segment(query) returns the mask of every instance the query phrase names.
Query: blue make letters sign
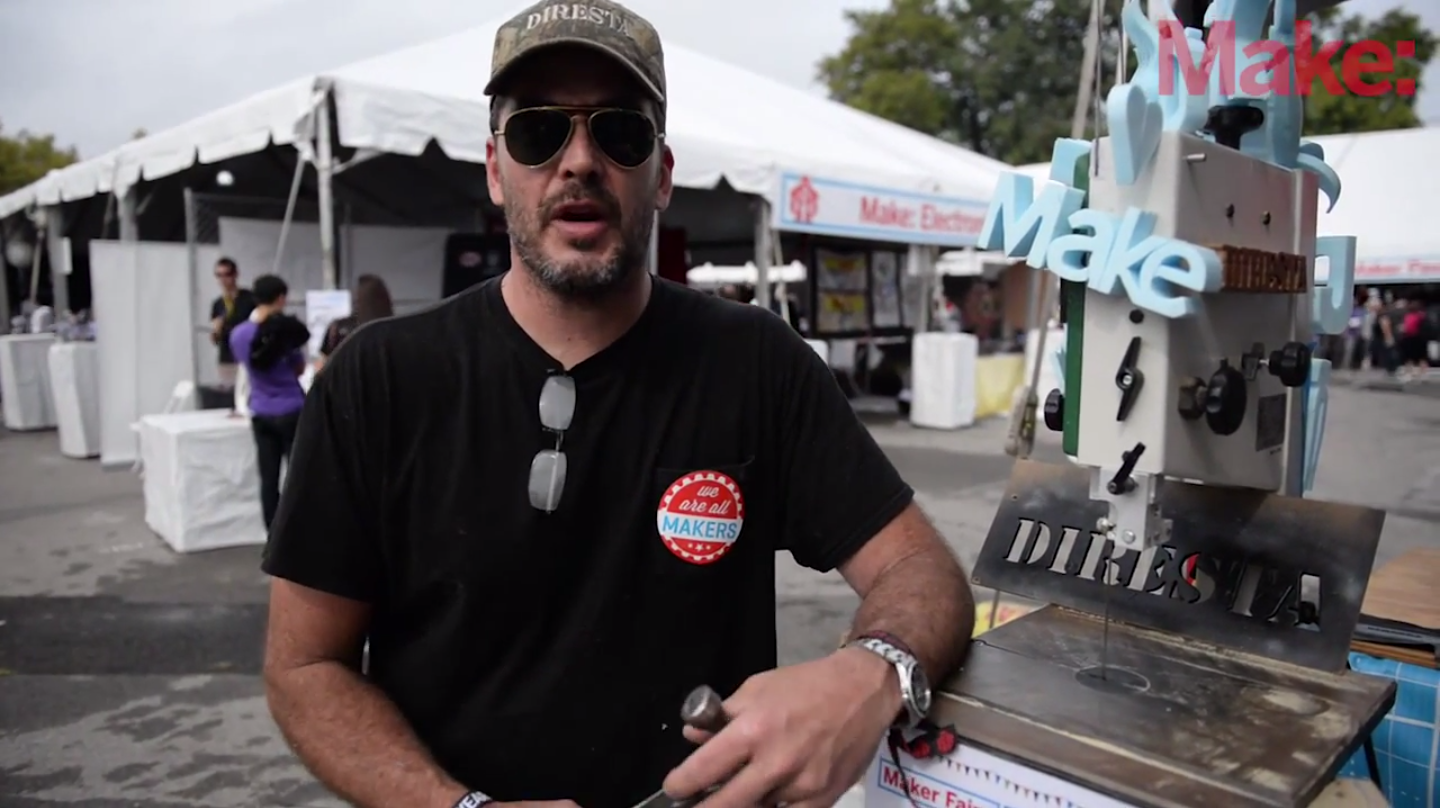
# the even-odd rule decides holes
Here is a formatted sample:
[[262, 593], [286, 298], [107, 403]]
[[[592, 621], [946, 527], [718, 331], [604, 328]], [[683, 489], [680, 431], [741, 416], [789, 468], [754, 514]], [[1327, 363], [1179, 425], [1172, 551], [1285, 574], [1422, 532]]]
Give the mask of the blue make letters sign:
[[978, 238], [979, 249], [1003, 251], [1008, 257], [1023, 258], [1031, 267], [1051, 271], [1064, 280], [1086, 283], [1092, 290], [1111, 295], [1124, 292], [1135, 306], [1169, 319], [1194, 315], [1199, 301], [1185, 293], [1217, 292], [1222, 281], [1220, 257], [1213, 250], [1179, 240], [1154, 235], [1155, 214], [1131, 208], [1121, 215], [1083, 207], [1085, 192], [1054, 180], [1046, 182], [1039, 198], [1035, 199], [1033, 179], [1018, 173], [1002, 174]]

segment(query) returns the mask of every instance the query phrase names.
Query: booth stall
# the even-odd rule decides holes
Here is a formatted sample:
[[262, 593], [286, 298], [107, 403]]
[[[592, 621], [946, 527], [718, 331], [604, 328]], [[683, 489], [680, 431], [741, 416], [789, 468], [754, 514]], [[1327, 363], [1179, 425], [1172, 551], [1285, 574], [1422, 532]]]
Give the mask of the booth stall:
[[[88, 284], [98, 327], [100, 458], [109, 467], [129, 467], [141, 458], [145, 433], [160, 441], [165, 430], [145, 418], [163, 413], [182, 385], [217, 380], [208, 329], [213, 263], [222, 255], [238, 260], [242, 284], [261, 274], [278, 273], [290, 283], [291, 309], [305, 320], [306, 291], [347, 288], [362, 273], [384, 278], [401, 312], [423, 306], [509, 267], [502, 213], [489, 203], [483, 164], [489, 129], [489, 99], [481, 94], [498, 22], [299, 80], [57, 171], [33, 185], [0, 198], [0, 219], [30, 222], [34, 244], [67, 244], [65, 265]], [[695, 263], [754, 264], [758, 303], [769, 304], [773, 266], [797, 259], [816, 282], [802, 284], [799, 297], [815, 338], [864, 343], [905, 338], [920, 322], [926, 307], [899, 305], [934, 248], [972, 245], [1002, 163], [677, 46], [668, 46], [667, 144], [675, 151], [674, 202], [659, 220], [651, 265], [662, 276], [681, 279]], [[184, 516], [157, 518], [156, 529], [181, 537]], [[146, 511], [176, 514], [174, 506], [152, 501]], [[53, 276], [57, 296], [76, 281]], [[224, 478], [243, 489], [248, 485], [237, 472]]]
[[942, 253], [936, 265], [941, 297], [942, 329], [973, 335], [977, 341], [974, 380], [975, 418], [1009, 415], [1015, 391], [1027, 380], [1026, 351], [1033, 351], [1034, 341], [1028, 333], [1032, 326], [1035, 286], [1042, 279], [1028, 267], [999, 253], [968, 250]]

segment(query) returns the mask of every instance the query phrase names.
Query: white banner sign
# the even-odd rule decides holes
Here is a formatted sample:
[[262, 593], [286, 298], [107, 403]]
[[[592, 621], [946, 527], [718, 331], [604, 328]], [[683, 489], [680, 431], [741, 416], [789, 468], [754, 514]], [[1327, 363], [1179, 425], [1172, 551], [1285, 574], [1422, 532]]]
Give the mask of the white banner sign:
[[919, 762], [903, 751], [894, 757], [883, 744], [865, 778], [865, 808], [1135, 808], [1129, 804], [1102, 795], [1083, 787], [966, 745], [960, 745], [948, 754]]
[[989, 202], [882, 189], [813, 177], [787, 174], [781, 178], [779, 197], [773, 207], [772, 226], [781, 231], [804, 232], [865, 240], [960, 247], [973, 245], [983, 224]]
[[1355, 270], [1355, 283], [1429, 283], [1440, 282], [1440, 255], [1401, 258], [1357, 259]]

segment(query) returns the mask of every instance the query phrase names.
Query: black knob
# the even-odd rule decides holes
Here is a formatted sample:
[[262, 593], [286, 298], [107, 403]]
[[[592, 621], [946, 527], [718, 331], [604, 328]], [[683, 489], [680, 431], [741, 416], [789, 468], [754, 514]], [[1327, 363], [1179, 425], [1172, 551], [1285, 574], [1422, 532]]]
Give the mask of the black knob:
[[1114, 476], [1106, 485], [1106, 490], [1113, 495], [1124, 494], [1134, 490], [1135, 484], [1133, 473], [1135, 467], [1146, 448], [1143, 443], [1137, 443], [1133, 449], [1122, 453], [1122, 463]]
[[1290, 342], [1270, 354], [1268, 365], [1269, 372], [1278, 378], [1284, 386], [1292, 388], [1302, 386], [1309, 378], [1312, 356], [1312, 351], [1308, 345], [1298, 342]]
[[1265, 118], [1264, 109], [1246, 104], [1229, 104], [1214, 106], [1209, 109], [1203, 131], [1212, 135], [1217, 144], [1237, 150], [1244, 135], [1258, 129], [1263, 125]]
[[1206, 384], [1198, 378], [1192, 378], [1180, 386], [1177, 407], [1179, 414], [1186, 420], [1196, 420], [1202, 417], [1206, 411]]
[[1246, 382], [1242, 373], [1222, 360], [1220, 369], [1214, 374], [1206, 385], [1205, 402], [1205, 415], [1207, 424], [1215, 434], [1225, 436], [1235, 433], [1243, 423], [1247, 404]]
[[1052, 431], [1059, 432], [1063, 431], [1064, 409], [1064, 396], [1058, 388], [1052, 390], [1047, 396], [1044, 404], [1043, 415], [1045, 425]]

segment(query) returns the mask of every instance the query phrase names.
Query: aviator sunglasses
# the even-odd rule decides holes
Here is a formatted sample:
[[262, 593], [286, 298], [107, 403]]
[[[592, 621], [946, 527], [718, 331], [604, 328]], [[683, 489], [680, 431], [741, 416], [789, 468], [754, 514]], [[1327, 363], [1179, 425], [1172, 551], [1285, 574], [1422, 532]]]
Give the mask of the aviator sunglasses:
[[624, 169], [634, 169], [646, 162], [654, 152], [657, 140], [661, 137], [649, 117], [636, 110], [606, 107], [535, 106], [523, 108], [512, 113], [496, 136], [504, 139], [508, 153], [518, 163], [531, 168], [543, 166], [563, 151], [573, 135], [577, 118], [584, 118], [593, 144], [611, 161]]
[[553, 371], [546, 379], [541, 389], [538, 404], [541, 426], [545, 431], [554, 435], [554, 449], [540, 449], [532, 460], [528, 482], [529, 497], [533, 507], [547, 513], [552, 513], [557, 509], [564, 489], [568, 464], [563, 448], [564, 437], [572, 422], [576, 403], [576, 389], [573, 377]]

